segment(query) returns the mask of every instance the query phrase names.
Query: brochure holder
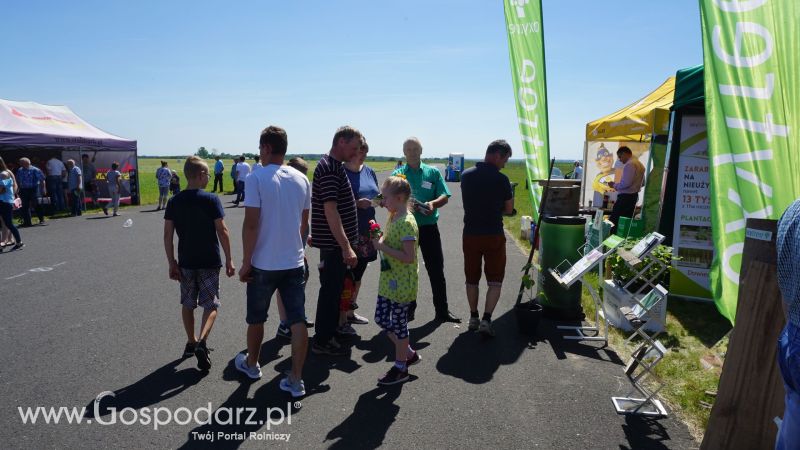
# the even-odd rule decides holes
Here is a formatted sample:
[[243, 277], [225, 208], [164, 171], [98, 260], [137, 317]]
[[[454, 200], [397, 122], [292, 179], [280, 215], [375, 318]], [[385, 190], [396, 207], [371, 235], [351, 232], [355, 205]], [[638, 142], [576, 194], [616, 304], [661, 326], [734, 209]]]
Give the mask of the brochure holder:
[[649, 335], [642, 326], [647, 320], [660, 320], [657, 314], [651, 314], [654, 308], [667, 297], [667, 291], [659, 284], [644, 297], [635, 304], [633, 308], [620, 308], [635, 331], [626, 342], [630, 341], [635, 336], [641, 337], [641, 341], [632, 352], [631, 357], [625, 368], [625, 373], [634, 388], [624, 397], [612, 397], [612, 401], [618, 414], [629, 414], [653, 417], [666, 417], [667, 413], [662, 402], [655, 397], [664, 385], [663, 381], [652, 371], [666, 354], [667, 350], [656, 338], [659, 332]]
[[[632, 307], [620, 307], [619, 310], [634, 330], [625, 343], [631, 343], [636, 336], [642, 340], [634, 349], [624, 371], [634, 388], [624, 397], [612, 397], [612, 401], [618, 414], [627, 414], [654, 417], [666, 417], [667, 413], [662, 402], [655, 397], [665, 384], [653, 371], [667, 353], [667, 349], [656, 339], [660, 331], [648, 334], [643, 325], [649, 321], [655, 321], [663, 326], [656, 328], [665, 329], [660, 317], [655, 311], [661, 302], [666, 302], [668, 291], [656, 281], [667, 268], [665, 264], [656, 258], [651, 258], [646, 264], [643, 262], [664, 239], [663, 234], [651, 233], [646, 236], [630, 250], [619, 248], [617, 253], [635, 274], [622, 288], [622, 292], [627, 296]], [[642, 298], [639, 294], [648, 286], [652, 289]], [[640, 283], [638, 289], [632, 290], [633, 283]], [[657, 270], [650, 270], [655, 266]]]
[[[585, 281], [584, 276], [603, 262], [605, 258], [615, 252], [624, 240], [617, 236], [611, 236], [599, 246], [584, 254], [582, 252], [583, 248], [578, 249], [579, 254], [583, 255], [581, 259], [571, 265], [565, 260], [555, 268], [549, 269], [549, 273], [563, 288], [570, 288], [575, 282], [580, 281], [587, 289], [592, 297], [595, 304], [595, 326], [556, 326], [561, 330], [572, 330], [575, 335], [565, 335], [563, 339], [585, 341], [601, 341], [607, 344], [608, 338], [608, 325], [605, 320], [601, 321], [601, 312], [604, 304], [598, 293], [591, 283]], [[604, 247], [608, 248], [605, 252], [601, 251]], [[561, 271], [562, 266], [567, 270]], [[601, 336], [601, 323], [603, 327]]]

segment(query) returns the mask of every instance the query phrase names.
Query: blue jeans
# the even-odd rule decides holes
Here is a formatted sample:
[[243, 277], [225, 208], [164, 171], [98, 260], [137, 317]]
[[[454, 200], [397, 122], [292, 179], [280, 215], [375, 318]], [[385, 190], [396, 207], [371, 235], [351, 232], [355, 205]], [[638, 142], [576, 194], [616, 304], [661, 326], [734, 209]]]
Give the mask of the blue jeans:
[[66, 209], [66, 201], [62, 184], [62, 180], [61, 176], [46, 176], [46, 188], [51, 197], [55, 211], [60, 211]]
[[11, 232], [15, 239], [16, 243], [21, 243], [22, 241], [20, 234], [18, 230], [13, 221], [13, 204], [4, 201], [0, 201], [0, 217], [5, 225]]
[[70, 191], [71, 197], [71, 211], [72, 215], [78, 216], [82, 215], [82, 207], [83, 199], [80, 191], [74, 189]]
[[279, 291], [286, 313], [286, 322], [289, 327], [297, 323], [305, 323], [305, 291], [304, 268], [300, 267], [295, 269], [268, 271], [253, 267], [251, 273], [252, 281], [248, 282], [246, 290], [247, 298], [247, 311], [246, 322], [251, 325], [264, 323], [267, 319], [270, 302], [275, 291]]
[[775, 448], [780, 450], [796, 448], [800, 440], [800, 328], [788, 322], [779, 338], [778, 345], [778, 361], [785, 387], [786, 394], [785, 399], [785, 409], [782, 424], [777, 437]]
[[237, 194], [236, 203], [238, 203], [245, 200], [245, 182], [243, 181], [237, 181], [236, 186], [236, 192]]

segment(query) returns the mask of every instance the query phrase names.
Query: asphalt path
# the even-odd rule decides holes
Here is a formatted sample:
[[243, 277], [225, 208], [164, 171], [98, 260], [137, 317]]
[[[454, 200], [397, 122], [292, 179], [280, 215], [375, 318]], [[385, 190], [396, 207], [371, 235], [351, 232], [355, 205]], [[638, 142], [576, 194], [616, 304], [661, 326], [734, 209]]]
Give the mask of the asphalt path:
[[[304, 376], [308, 395], [297, 405], [277, 387], [282, 373], [290, 367], [290, 347], [275, 337], [278, 310], [271, 306], [261, 357], [263, 379], [251, 383], [233, 368], [233, 357], [245, 348], [245, 286], [235, 278], [221, 280], [222, 306], [209, 342], [213, 367], [206, 375], [196, 369], [194, 358], [181, 360], [185, 337], [181, 326], [178, 283], [168, 280], [162, 241], [163, 217], [151, 207], [127, 208], [118, 219], [95, 215], [51, 221], [48, 226], [22, 229], [26, 249], [0, 254], [0, 312], [0, 442], [3, 448], [250, 448], [272, 446], [295, 448], [589, 448], [593, 449], [696, 448], [685, 426], [672, 416], [657, 421], [617, 415], [609, 398], [630, 391], [621, 366], [625, 357], [591, 343], [567, 342], [545, 321], [534, 341], [519, 335], [512, 309], [526, 257], [509, 238], [507, 272], [503, 295], [495, 313], [496, 338], [488, 340], [466, 330], [468, 309], [465, 297], [461, 240], [462, 206], [458, 184], [449, 183], [454, 197], [441, 211], [440, 228], [443, 236], [450, 309], [466, 320], [461, 325], [433, 323], [430, 283], [421, 262], [417, 318], [411, 325], [411, 339], [424, 360], [411, 368], [412, 380], [402, 386], [379, 388], [375, 382], [393, 362], [393, 346], [374, 323], [356, 326], [362, 338], [353, 340], [350, 357], [338, 358], [309, 355]], [[23, 423], [20, 411], [38, 407], [86, 408], [81, 424], [68, 424], [64, 414], [59, 424]], [[358, 312], [372, 319], [380, 265], [372, 263], [364, 276]], [[237, 268], [241, 259], [241, 230], [244, 208], [231, 208], [232, 195], [223, 198]], [[313, 318], [320, 284], [314, 270], [307, 286], [306, 312]], [[312, 268], [318, 264], [318, 250], [308, 251]], [[155, 427], [153, 415], [174, 421]], [[106, 396], [95, 409], [95, 397], [105, 392]], [[209, 410], [215, 419], [209, 424], [196, 424], [207, 420]], [[131, 228], [122, 227], [127, 218], [134, 222]], [[289, 442], [274, 440], [290, 433]]]

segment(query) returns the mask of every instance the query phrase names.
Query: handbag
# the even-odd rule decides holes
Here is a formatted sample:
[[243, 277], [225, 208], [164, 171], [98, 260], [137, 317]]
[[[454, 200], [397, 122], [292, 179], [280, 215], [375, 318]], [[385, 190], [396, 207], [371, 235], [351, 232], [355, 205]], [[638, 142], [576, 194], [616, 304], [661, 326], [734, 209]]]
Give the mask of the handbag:
[[377, 252], [368, 233], [363, 235], [359, 235], [356, 241], [354, 250], [356, 254], [359, 259], [363, 259], [369, 262], [374, 262], [377, 258]]

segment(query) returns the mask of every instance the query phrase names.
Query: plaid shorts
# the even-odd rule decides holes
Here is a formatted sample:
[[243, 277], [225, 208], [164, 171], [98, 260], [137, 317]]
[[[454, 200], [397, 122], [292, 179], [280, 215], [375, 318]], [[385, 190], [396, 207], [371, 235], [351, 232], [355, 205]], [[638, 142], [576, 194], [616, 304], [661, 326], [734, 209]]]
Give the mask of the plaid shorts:
[[219, 295], [219, 277], [220, 269], [187, 269], [181, 268], [181, 280], [180, 284], [181, 294], [181, 298], [180, 303], [187, 308], [195, 309], [198, 305], [207, 310], [212, 309], [216, 309], [220, 306]]

